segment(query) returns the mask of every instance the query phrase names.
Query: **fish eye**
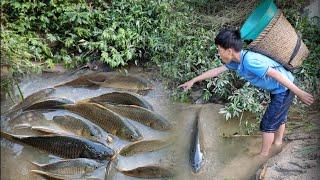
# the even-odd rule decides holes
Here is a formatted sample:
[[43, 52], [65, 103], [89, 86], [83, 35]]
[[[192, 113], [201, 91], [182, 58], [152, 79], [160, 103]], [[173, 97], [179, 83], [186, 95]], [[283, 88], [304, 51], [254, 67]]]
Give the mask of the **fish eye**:
[[130, 139], [134, 139], [134, 136], [132, 135], [130, 135]]

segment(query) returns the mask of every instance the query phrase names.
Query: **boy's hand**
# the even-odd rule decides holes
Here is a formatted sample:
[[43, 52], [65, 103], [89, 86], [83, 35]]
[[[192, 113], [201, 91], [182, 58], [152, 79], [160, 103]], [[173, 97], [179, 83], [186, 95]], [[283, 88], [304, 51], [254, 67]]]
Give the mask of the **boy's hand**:
[[182, 88], [185, 92], [186, 91], [192, 87], [194, 83], [195, 82], [191, 80], [186, 82], [185, 83], [178, 86], [178, 88]]
[[314, 99], [312, 95], [302, 90], [297, 95], [301, 101], [308, 105], [311, 105], [314, 101]]

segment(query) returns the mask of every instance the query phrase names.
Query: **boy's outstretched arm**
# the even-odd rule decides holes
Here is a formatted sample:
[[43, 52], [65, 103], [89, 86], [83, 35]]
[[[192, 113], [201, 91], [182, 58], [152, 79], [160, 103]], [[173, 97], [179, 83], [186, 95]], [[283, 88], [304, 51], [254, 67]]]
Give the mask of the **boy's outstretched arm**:
[[311, 105], [314, 101], [314, 99], [312, 95], [302, 90], [289, 80], [286, 78], [280, 73], [274, 69], [273, 68], [269, 68], [267, 72], [267, 75], [275, 79], [280, 83], [286, 87], [299, 97], [299, 99], [303, 102], [308, 105]]
[[204, 80], [205, 79], [215, 77], [217, 76], [228, 69], [225, 65], [222, 65], [222, 66], [209, 70], [194, 78], [188, 81], [183, 84], [179, 85], [178, 88], [183, 88], [184, 90], [185, 91], [191, 88], [194, 83], [200, 81]]

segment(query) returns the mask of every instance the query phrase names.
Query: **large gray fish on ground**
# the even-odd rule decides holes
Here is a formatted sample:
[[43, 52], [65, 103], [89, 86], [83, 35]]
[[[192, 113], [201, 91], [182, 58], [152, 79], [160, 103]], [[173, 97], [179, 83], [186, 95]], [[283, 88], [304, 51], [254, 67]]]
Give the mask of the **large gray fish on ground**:
[[145, 100], [144, 99], [142, 96], [134, 93], [122, 92], [110, 92], [112, 93], [107, 93], [99, 96], [88, 99], [89, 101], [96, 102], [106, 102], [114, 104], [133, 105], [143, 107], [152, 111], [153, 111], [153, 108], [151, 104]]
[[89, 124], [78, 118], [73, 117], [73, 116], [66, 115], [64, 116], [54, 116], [52, 120], [54, 123], [55, 124], [61, 128], [67, 131], [69, 131], [78, 136], [81, 136], [95, 141], [104, 142], [108, 141], [108, 135], [98, 128], [90, 124]]
[[81, 76], [69, 81], [61, 83], [53, 87], [68, 86], [77, 87], [90, 86], [94, 86], [97, 85], [88, 80], [89, 79], [91, 80], [100, 82], [105, 80], [106, 76], [106, 74], [102, 72], [98, 73], [92, 73]]
[[120, 170], [118, 169], [120, 172], [128, 176], [140, 178], [169, 178], [174, 176], [174, 172], [170, 169], [157, 166], [146, 166], [144, 167], [140, 167], [130, 170]]
[[52, 120], [53, 121], [48, 121], [45, 123], [26, 123], [19, 125], [20, 124], [16, 125], [21, 128], [30, 128], [33, 130], [54, 134], [59, 134], [74, 135], [82, 137], [84, 137], [91, 140], [100, 142], [104, 144], [108, 141], [109, 143], [110, 138], [107, 133], [104, 132], [95, 126], [85, 122], [82, 120], [74, 117], [72, 116], [66, 115], [64, 116], [54, 116]]
[[172, 129], [172, 126], [170, 122], [162, 116], [161, 115], [157, 113], [141, 107], [140, 106], [130, 105], [114, 105], [107, 103], [98, 103], [104, 106], [106, 108], [122, 116], [138, 122], [157, 130], [168, 130]]
[[122, 118], [122, 117], [99, 104], [86, 102], [79, 102], [75, 104], [74, 105], [70, 104], [60, 106], [64, 109], [68, 110], [81, 116], [87, 119], [101, 127], [103, 129], [112, 134], [121, 138], [126, 139], [130, 141], [136, 141], [142, 139], [142, 135], [136, 127], [126, 119]]
[[79, 158], [75, 159], [70, 159], [62, 160], [57, 162], [46, 164], [41, 164], [33, 162], [32, 162], [39, 170], [44, 171], [49, 173], [53, 173], [66, 176], [66, 177], [71, 178], [81, 178], [89, 175], [98, 169], [102, 167], [108, 165], [106, 164], [110, 162], [105, 161], [99, 162], [95, 160], [84, 158]]
[[6, 114], [11, 113], [15, 111], [20, 111], [18, 110], [23, 109], [29, 106], [36, 101], [38, 101], [44, 98], [48, 97], [54, 93], [55, 91], [55, 89], [53, 88], [47, 88], [36, 92], [28, 96], [23, 100], [19, 103], [11, 107]]
[[31, 172], [39, 175], [46, 179], [51, 180], [101, 180], [102, 178], [91, 176], [87, 176], [79, 177], [79, 175], [63, 175], [55, 173], [48, 172], [40, 170], [31, 170]]
[[47, 120], [44, 115], [40, 112], [36, 111], [27, 111], [23, 112], [16, 117], [8, 121], [8, 124], [10, 128], [14, 128], [16, 125], [27, 124], [39, 123]]
[[203, 166], [205, 161], [204, 156], [204, 151], [203, 136], [201, 127], [200, 122], [200, 118], [201, 108], [200, 108], [197, 113], [193, 128], [191, 139], [190, 156], [190, 164], [192, 168], [192, 172], [194, 173], [198, 173], [201, 169]]
[[149, 82], [145, 79], [141, 77], [130, 75], [124, 75], [119, 73], [111, 72], [100, 72], [98, 73], [93, 73], [81, 76], [73, 80], [56, 85], [55, 87], [64, 86], [71, 86], [75, 87], [88, 86], [93, 86], [93, 85], [112, 88], [130, 89], [135, 90], [149, 90], [154, 88], [154, 86]]
[[7, 124], [3, 126], [8, 131], [14, 134], [21, 135], [29, 135], [31, 136], [44, 135], [49, 133], [36, 131], [25, 128], [27, 126], [31, 124], [41, 124], [48, 121], [47, 120], [46, 118], [41, 112], [35, 111], [25, 111], [16, 117], [7, 121], [2, 121]]
[[168, 146], [173, 143], [171, 143], [163, 140], [150, 140], [146, 141], [142, 141], [136, 142], [132, 144], [130, 144], [126, 146], [120, 150], [119, 154], [123, 156], [129, 156], [143, 152], [150, 152], [164, 148]]
[[113, 88], [119, 89], [136, 90], [149, 90], [154, 89], [154, 85], [145, 79], [141, 77], [127, 74], [128, 75], [124, 75], [117, 73], [106, 73], [106, 77], [104, 81], [97, 81], [93, 79], [89, 78], [87, 80], [93, 83], [102, 87]]
[[100, 143], [94, 142], [86, 139], [73, 136], [50, 135], [36, 136], [22, 136], [14, 135], [1, 131], [1, 136], [11, 140], [21, 142], [30, 145], [39, 149], [60, 157], [72, 159], [77, 158], [85, 158], [103, 160], [109, 160], [114, 157], [115, 152], [110, 148]]

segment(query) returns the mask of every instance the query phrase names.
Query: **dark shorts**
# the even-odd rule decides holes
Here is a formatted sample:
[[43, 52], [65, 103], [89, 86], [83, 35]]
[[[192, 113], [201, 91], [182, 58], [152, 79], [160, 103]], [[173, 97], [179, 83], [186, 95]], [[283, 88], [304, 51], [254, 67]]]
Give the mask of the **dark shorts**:
[[263, 132], [273, 133], [277, 131], [280, 126], [286, 122], [289, 109], [292, 103], [294, 97], [294, 93], [293, 93], [289, 90], [286, 91], [281, 93], [275, 94], [270, 94], [271, 100], [271, 101], [261, 121], [260, 126], [260, 130]]

